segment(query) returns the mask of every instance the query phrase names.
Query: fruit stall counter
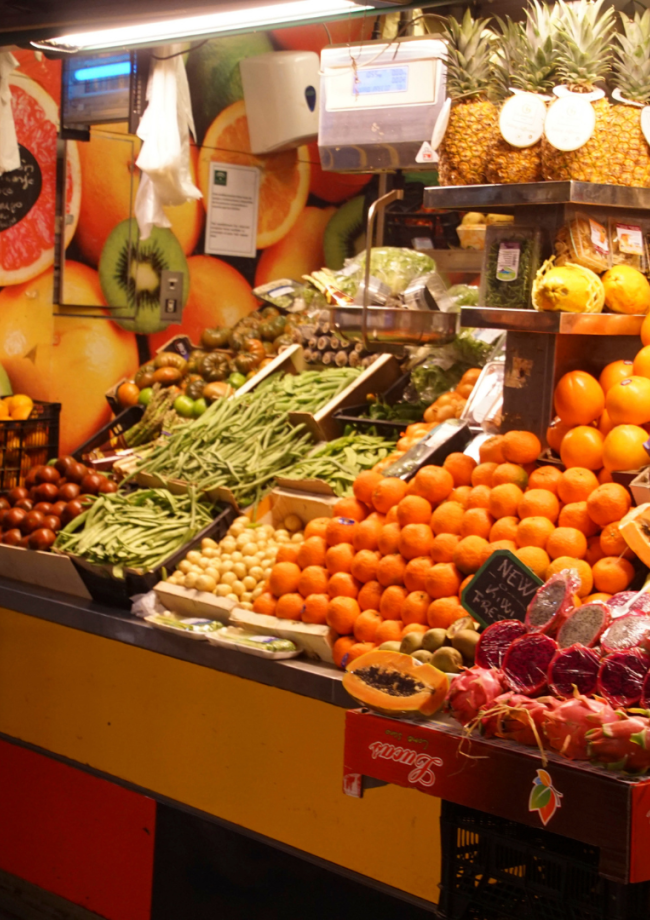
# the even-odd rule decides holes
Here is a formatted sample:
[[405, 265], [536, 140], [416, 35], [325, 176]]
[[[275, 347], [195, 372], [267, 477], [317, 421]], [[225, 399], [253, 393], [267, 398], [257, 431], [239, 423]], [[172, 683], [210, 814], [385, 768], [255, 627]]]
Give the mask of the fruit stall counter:
[[[432, 910], [439, 897], [439, 800], [428, 797], [422, 801], [397, 786], [378, 790], [359, 803], [341, 793], [342, 743], [348, 699], [341, 685], [341, 673], [330, 667], [298, 661], [268, 661], [167, 634], [117, 610], [3, 579], [0, 587], [0, 772], [3, 778], [0, 811], [9, 848], [0, 846], [0, 867], [113, 920], [148, 920], [156, 801], [178, 806], [370, 883]], [[107, 865], [104, 841], [112, 836], [110, 872], [123, 872], [135, 864], [142, 867], [125, 905], [115, 905], [105, 890], [106, 873], [97, 879], [97, 865]], [[42, 861], [34, 855], [34, 838], [47, 837], [52, 843]], [[70, 813], [80, 808], [79, 829], [91, 824], [92, 834], [72, 833]], [[34, 802], [36, 774], [39, 811], [11, 806], [18, 798]], [[64, 794], [57, 773], [69, 776]], [[111, 800], [118, 794], [126, 798], [122, 805]], [[392, 846], [384, 845], [389, 826]], [[28, 811], [31, 826], [22, 826]]]

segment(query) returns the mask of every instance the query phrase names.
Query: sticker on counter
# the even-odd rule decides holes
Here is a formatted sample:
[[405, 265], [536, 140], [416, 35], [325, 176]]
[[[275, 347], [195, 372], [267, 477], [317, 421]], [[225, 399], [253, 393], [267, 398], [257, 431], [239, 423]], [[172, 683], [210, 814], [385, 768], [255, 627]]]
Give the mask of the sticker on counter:
[[506, 282], [510, 282], [516, 280], [518, 276], [521, 250], [521, 245], [517, 242], [502, 242], [499, 246], [496, 271], [496, 277], [499, 281]]
[[593, 219], [589, 219], [591, 241], [596, 251], [603, 255], [607, 255], [609, 252], [609, 246], [606, 228], [601, 224]]
[[529, 812], [538, 812], [543, 825], [546, 826], [559, 808], [561, 807], [561, 800], [563, 796], [553, 785], [552, 779], [549, 773], [543, 769], [538, 769], [529, 798]]
[[260, 176], [260, 170], [256, 167], [241, 166], [230, 163], [211, 162], [205, 238], [205, 252], [214, 255], [238, 256], [254, 258], [256, 254]]
[[616, 225], [616, 233], [620, 251], [627, 254], [643, 256], [643, 237], [642, 228], [637, 225], [617, 224]]
[[540, 97], [532, 93], [523, 92], [508, 98], [502, 107], [499, 118], [499, 129], [504, 140], [512, 146], [519, 148], [525, 148], [531, 146], [539, 141], [543, 134], [546, 115], [546, 105]]
[[544, 133], [550, 144], [557, 149], [566, 152], [577, 150], [586, 144], [593, 134], [596, 123], [596, 117], [593, 105], [584, 98], [572, 94], [559, 99], [550, 106], [545, 120]]

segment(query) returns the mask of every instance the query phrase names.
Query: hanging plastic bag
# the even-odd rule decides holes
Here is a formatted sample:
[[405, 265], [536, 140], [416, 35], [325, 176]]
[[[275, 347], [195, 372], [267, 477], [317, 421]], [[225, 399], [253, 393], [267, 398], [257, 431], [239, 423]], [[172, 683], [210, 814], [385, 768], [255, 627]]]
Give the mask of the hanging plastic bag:
[[11, 92], [9, 82], [9, 75], [19, 65], [16, 59], [9, 51], [0, 51], [0, 174], [18, 169], [21, 167], [20, 152], [16, 134], [12, 108]]
[[137, 131], [144, 144], [135, 164], [143, 171], [135, 203], [135, 215], [139, 225], [141, 240], [147, 239], [153, 226], [168, 228], [172, 225], [162, 210], [164, 206], [175, 206], [201, 198], [202, 194], [192, 180], [190, 168], [190, 131], [195, 134], [188, 81], [180, 46], [164, 48], [165, 54], [155, 58], [147, 89], [148, 104]]

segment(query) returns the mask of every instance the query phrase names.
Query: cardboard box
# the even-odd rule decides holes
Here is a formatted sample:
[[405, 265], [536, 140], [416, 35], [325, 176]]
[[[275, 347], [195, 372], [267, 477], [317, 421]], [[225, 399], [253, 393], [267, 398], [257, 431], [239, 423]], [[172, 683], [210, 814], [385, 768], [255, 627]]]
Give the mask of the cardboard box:
[[297, 647], [303, 650], [308, 657], [331, 663], [333, 663], [333, 645], [338, 637], [328, 626], [278, 618], [249, 611], [236, 606], [231, 612], [230, 621], [233, 625], [255, 630], [258, 634], [275, 636], [293, 641]]
[[87, 600], [93, 599], [71, 560], [65, 556], [50, 552], [36, 551], [24, 548], [0, 544], [0, 577], [22, 582], [38, 587], [66, 593]]
[[270, 494], [271, 513], [270, 522], [276, 528], [281, 526], [285, 518], [291, 514], [296, 514], [305, 525], [310, 521], [319, 517], [332, 517], [332, 507], [338, 499], [331, 494], [322, 493], [299, 491], [283, 487], [279, 487], [272, 490]]
[[157, 597], [168, 610], [179, 616], [216, 620], [225, 623], [229, 622], [230, 615], [237, 603], [231, 599], [224, 598], [208, 592], [191, 589], [165, 582], [159, 582], [154, 588]]

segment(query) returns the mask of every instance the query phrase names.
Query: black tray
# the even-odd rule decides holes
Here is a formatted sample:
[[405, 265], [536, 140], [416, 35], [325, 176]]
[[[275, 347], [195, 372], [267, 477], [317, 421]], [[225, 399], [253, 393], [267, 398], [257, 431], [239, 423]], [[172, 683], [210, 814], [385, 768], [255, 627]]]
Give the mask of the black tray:
[[99, 448], [123, 434], [140, 421], [145, 411], [145, 407], [139, 404], [124, 409], [90, 438], [76, 449], [71, 455], [80, 462], [84, 456], [94, 449]]

